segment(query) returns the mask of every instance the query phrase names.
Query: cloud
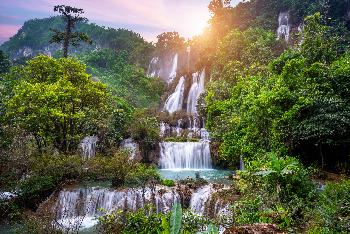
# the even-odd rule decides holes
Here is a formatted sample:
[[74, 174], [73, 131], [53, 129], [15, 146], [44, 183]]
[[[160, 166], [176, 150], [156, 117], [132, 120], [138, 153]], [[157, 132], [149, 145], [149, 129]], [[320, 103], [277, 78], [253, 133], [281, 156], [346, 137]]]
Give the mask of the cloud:
[[14, 25], [0, 24], [0, 43], [1, 43], [5, 41], [16, 33], [21, 27], [21, 25]]
[[[52, 10], [55, 5], [69, 5], [84, 9], [86, 17], [92, 22], [111, 27], [124, 27], [136, 31], [149, 40], [154, 40], [159, 33], [166, 31], [177, 31], [186, 37], [192, 36], [197, 25], [203, 25], [209, 20], [209, 13], [207, 7], [211, 0], [98, 0], [58, 0], [0, 0], [0, 25], [8, 24], [17, 25], [17, 29], [19, 28], [17, 24], [22, 23], [26, 20], [33, 18], [42, 18], [58, 14]], [[10, 32], [8, 28], [14, 29], [13, 26], [8, 25], [3, 35], [3, 39]], [[4, 31], [3, 26], [0, 26], [0, 30]]]

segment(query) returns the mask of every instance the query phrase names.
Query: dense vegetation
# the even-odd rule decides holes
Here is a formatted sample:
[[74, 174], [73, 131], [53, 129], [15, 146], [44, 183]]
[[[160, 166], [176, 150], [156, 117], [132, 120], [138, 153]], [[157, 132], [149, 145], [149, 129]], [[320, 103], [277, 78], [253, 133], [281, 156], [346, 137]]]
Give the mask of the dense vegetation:
[[[152, 44], [146, 41], [138, 34], [132, 31], [124, 29], [117, 29], [101, 27], [95, 24], [91, 24], [84, 22], [76, 24], [75, 30], [87, 34], [92, 41], [92, 45], [82, 45], [78, 47], [72, 47], [70, 52], [78, 53], [87, 52], [96, 49], [109, 48], [115, 51], [128, 51], [128, 62], [133, 62], [143, 67], [147, 67], [153, 48]], [[65, 26], [64, 21], [60, 16], [43, 19], [35, 19], [25, 22], [21, 29], [11, 39], [0, 46], [1, 50], [10, 55], [11, 58], [15, 59], [24, 55], [19, 51], [29, 47], [33, 53], [28, 56], [33, 56], [39, 53], [45, 53], [49, 51], [53, 54], [60, 51], [58, 47], [50, 43], [51, 38], [55, 33], [49, 29], [63, 30]]]
[[[152, 206], [133, 212], [115, 211], [99, 218], [101, 233], [195, 233], [199, 231], [217, 233], [216, 226], [232, 227], [260, 223], [272, 223], [285, 232], [322, 233], [348, 233], [350, 229], [350, 182], [338, 174], [336, 182], [325, 183], [327, 171], [348, 175], [350, 170], [350, 95], [350, 63], [348, 1], [254, 0], [241, 2], [235, 7], [230, 7], [230, 1], [212, 0], [209, 7], [212, 16], [209, 27], [203, 34], [187, 42], [176, 32], [164, 33], [158, 36], [158, 43], [153, 45], [144, 41], [139, 35], [127, 30], [106, 29], [92, 24], [80, 23], [76, 28], [92, 37], [94, 47], [82, 46], [70, 58], [62, 58], [58, 52], [54, 58], [42, 55], [32, 58], [22, 65], [20, 60], [14, 61], [15, 67], [5, 53], [16, 59], [17, 50], [25, 46], [40, 51], [47, 46], [51, 35], [48, 27], [62, 28], [64, 25], [60, 17], [28, 21], [11, 40], [1, 46], [0, 61], [0, 189], [18, 191], [18, 197], [10, 201], [0, 200], [1, 218], [11, 220], [23, 218], [21, 211], [35, 210], [53, 191], [69, 181], [100, 180], [110, 181], [114, 187], [144, 187], [154, 182], [173, 187], [175, 183], [169, 179], [162, 182], [152, 162], [152, 150], [156, 150], [159, 140], [159, 126], [156, 108], [166, 87], [160, 79], [146, 77], [145, 72], [153, 50], [159, 55], [184, 49], [189, 44], [198, 58], [196, 68], [205, 69], [210, 75], [205, 93], [201, 96], [200, 114], [204, 117], [214, 145], [218, 145], [218, 164], [226, 168], [237, 168], [241, 157], [245, 163], [245, 170], [238, 172], [233, 181], [233, 188], [225, 195], [235, 199], [229, 207], [227, 221], [198, 216], [176, 204], [169, 214], [157, 214]], [[84, 136], [99, 136], [98, 156], [86, 160], [79, 156], [79, 143]], [[276, 39], [278, 13], [288, 11], [291, 17], [292, 35], [290, 40]], [[119, 148], [122, 140], [130, 137], [137, 141], [141, 151], [141, 160], [131, 160], [128, 153]], [[54, 232], [38, 219], [24, 226], [30, 232]], [[320, 187], [315, 180], [326, 184]], [[302, 30], [296, 30], [302, 24]]]
[[[311, 163], [318, 162], [320, 166], [347, 171], [347, 161], [349, 150], [349, 121], [348, 98], [344, 91], [348, 84], [347, 65], [348, 57], [345, 52], [347, 45], [344, 41], [344, 34], [334, 33], [331, 27], [322, 24], [321, 15], [317, 14], [306, 18], [302, 44], [286, 51], [277, 58], [273, 53], [273, 49], [276, 43], [271, 35], [260, 29], [252, 29], [242, 32], [234, 31], [226, 36], [218, 50], [213, 70], [213, 75], [217, 81], [213, 81], [206, 97], [208, 121], [208, 127], [219, 140], [223, 142], [220, 149], [222, 157], [231, 162], [237, 160], [241, 156], [253, 158], [264, 152], [274, 151], [282, 156], [286, 154], [298, 155], [306, 162]], [[228, 50], [237, 42], [241, 47], [234, 46], [240, 50]], [[329, 39], [330, 34], [334, 35]]]

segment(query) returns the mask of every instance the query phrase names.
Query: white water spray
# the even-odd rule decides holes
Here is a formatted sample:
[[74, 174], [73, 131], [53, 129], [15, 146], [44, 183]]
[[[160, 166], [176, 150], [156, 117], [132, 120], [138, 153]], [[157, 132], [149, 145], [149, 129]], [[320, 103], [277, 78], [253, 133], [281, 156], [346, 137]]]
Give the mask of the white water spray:
[[197, 114], [197, 110], [196, 108], [198, 101], [199, 96], [203, 93], [204, 93], [205, 73], [205, 70], [203, 70], [200, 74], [198, 73], [194, 73], [192, 77], [192, 85], [188, 95], [187, 104], [187, 112], [191, 114]]
[[170, 83], [175, 79], [177, 75], [178, 59], [178, 54], [176, 53], [172, 61], [172, 66], [169, 76], [168, 83]]
[[165, 110], [169, 112], [169, 113], [173, 113], [182, 109], [184, 95], [185, 81], [184, 77], [181, 77], [177, 86], [176, 87], [175, 92], [169, 96], [165, 103]]
[[78, 226], [81, 228], [87, 228], [95, 226], [97, 222], [96, 218], [103, 215], [102, 209], [108, 213], [119, 210], [130, 210], [134, 211], [145, 206], [145, 204], [153, 204], [157, 208], [157, 212], [165, 212], [169, 211], [175, 202], [179, 201], [179, 195], [174, 191], [165, 187], [156, 187], [155, 190], [148, 188], [144, 189], [129, 189], [121, 191], [104, 188], [81, 188], [70, 190], [62, 190], [59, 194], [56, 206], [56, 218], [60, 227], [67, 228]]
[[160, 161], [160, 165], [161, 169], [181, 170], [184, 169], [212, 169], [212, 164], [210, 152], [209, 141], [202, 141], [200, 142], [163, 142], [159, 144], [161, 149], [160, 154], [161, 156]]

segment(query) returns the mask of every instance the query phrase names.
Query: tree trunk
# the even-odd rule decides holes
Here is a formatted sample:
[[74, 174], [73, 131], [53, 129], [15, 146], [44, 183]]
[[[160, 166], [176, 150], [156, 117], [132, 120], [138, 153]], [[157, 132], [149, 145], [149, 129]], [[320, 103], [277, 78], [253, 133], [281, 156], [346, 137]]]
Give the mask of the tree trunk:
[[63, 55], [66, 59], [68, 56], [69, 43], [71, 36], [71, 29], [72, 25], [72, 21], [68, 16], [67, 21], [66, 30], [66, 34], [64, 39], [63, 48]]

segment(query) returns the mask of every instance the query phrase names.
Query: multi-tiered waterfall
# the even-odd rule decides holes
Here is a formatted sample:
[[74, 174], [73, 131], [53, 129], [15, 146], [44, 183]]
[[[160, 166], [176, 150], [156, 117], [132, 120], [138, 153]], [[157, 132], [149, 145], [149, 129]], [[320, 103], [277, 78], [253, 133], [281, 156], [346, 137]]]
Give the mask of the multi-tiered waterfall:
[[[204, 122], [198, 117], [197, 105], [200, 95], [204, 92], [205, 76], [204, 70], [195, 73], [190, 76], [178, 76], [178, 57], [176, 53], [168, 64], [168, 68], [162, 67], [160, 62], [161, 58], [157, 57], [153, 58], [148, 71], [150, 76], [159, 76], [165, 73], [166, 80], [171, 82], [176, 81], [178, 82], [174, 91], [167, 99], [162, 109], [174, 117], [176, 112], [183, 111], [188, 114], [176, 120], [177, 124], [173, 127], [170, 123], [162, 122], [160, 128], [160, 136], [164, 141], [160, 143], [160, 154], [159, 165], [161, 173], [180, 173], [187, 176], [190, 172], [192, 177], [199, 171], [207, 173], [219, 173], [213, 169], [209, 143], [209, 134], [204, 128]], [[181, 201], [184, 195], [180, 187], [188, 185], [180, 185], [173, 188], [158, 186], [151, 188], [141, 188], [117, 189], [89, 187], [85, 188], [76, 187], [72, 189], [63, 189], [57, 197], [55, 209], [56, 225], [63, 229], [75, 230], [74, 228], [88, 228], [97, 225], [96, 217], [118, 210], [130, 210], [134, 211], [148, 204], [152, 204], [158, 212], [168, 212], [176, 201]], [[212, 195], [219, 190], [213, 185], [209, 184], [202, 187], [187, 187], [184, 191], [190, 191], [191, 196], [189, 207], [193, 212], [201, 215], [209, 213], [221, 214], [225, 205], [218, 196]], [[86, 159], [94, 155], [97, 138], [88, 136], [81, 144]], [[132, 157], [136, 157], [138, 146], [130, 138], [122, 142], [122, 148], [130, 151]], [[167, 141], [167, 137], [175, 137], [173, 136], [188, 140], [184, 142]], [[228, 174], [219, 174], [221, 178]]]
[[188, 125], [186, 129], [182, 128], [183, 119], [178, 119], [178, 125], [175, 127], [170, 127], [170, 125], [166, 123], [161, 123], [161, 130], [160, 137], [171, 136], [174, 132], [176, 137], [182, 136], [185, 131], [187, 132], [187, 138], [190, 139], [197, 137], [199, 142], [187, 141], [189, 142], [160, 142], [160, 158], [159, 165], [161, 169], [174, 170], [185, 170], [212, 169], [212, 162], [210, 152], [208, 133], [206, 132], [204, 128], [200, 128], [200, 125], [196, 107], [200, 96], [204, 92], [205, 74], [204, 68], [203, 71], [192, 74], [191, 87], [188, 93], [187, 103], [187, 107], [183, 108], [185, 77], [181, 77], [174, 92], [170, 95], [165, 103], [164, 109], [171, 114], [177, 111], [185, 109], [188, 115]]

